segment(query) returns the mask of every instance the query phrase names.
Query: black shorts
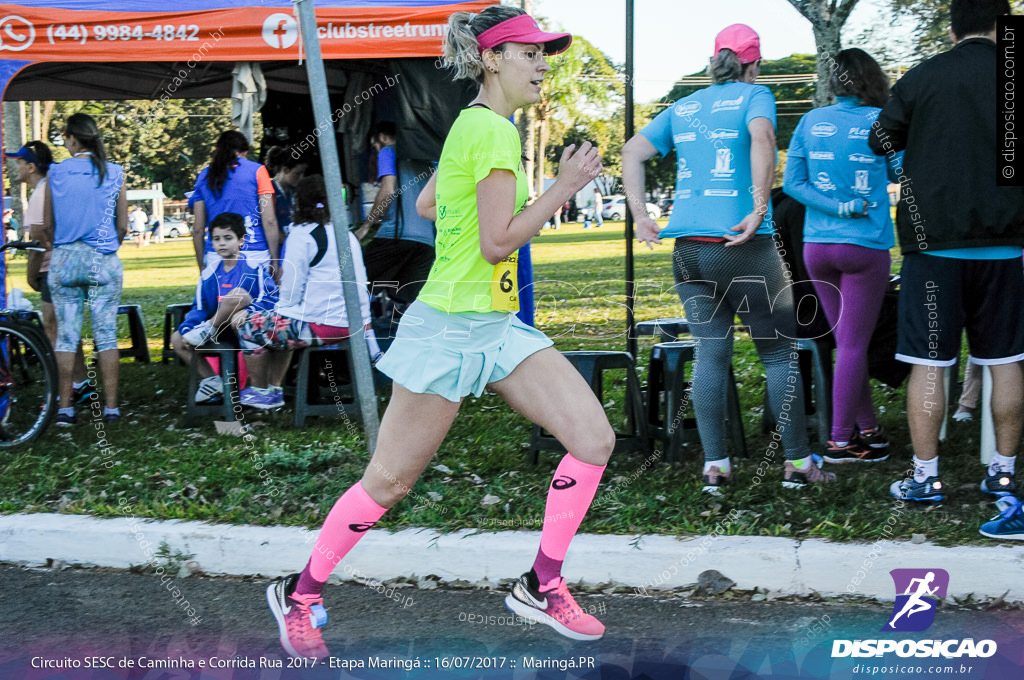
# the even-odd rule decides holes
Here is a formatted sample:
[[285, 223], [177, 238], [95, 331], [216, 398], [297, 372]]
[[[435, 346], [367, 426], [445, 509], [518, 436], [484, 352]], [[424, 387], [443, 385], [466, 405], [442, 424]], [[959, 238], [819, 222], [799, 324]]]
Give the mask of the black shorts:
[[435, 259], [435, 248], [418, 242], [384, 237], [373, 239], [364, 250], [363, 257], [368, 279], [372, 284], [379, 283], [388, 285], [374, 286], [372, 292], [377, 288], [388, 288], [392, 297], [406, 303], [410, 303], [415, 300], [428, 277]]
[[40, 291], [43, 304], [44, 303], [52, 303], [52, 300], [48, 284], [47, 276], [48, 272], [39, 272], [39, 273], [36, 279], [36, 284]]
[[958, 358], [962, 331], [966, 329], [970, 353], [976, 363], [984, 365], [1006, 364], [1024, 360], [1024, 314], [1020, 313], [1024, 296], [1024, 272], [1021, 258], [994, 260], [970, 260], [949, 258], [919, 253], [904, 255], [901, 274], [899, 306], [899, 334], [896, 359], [907, 363], [937, 366], [952, 366]]

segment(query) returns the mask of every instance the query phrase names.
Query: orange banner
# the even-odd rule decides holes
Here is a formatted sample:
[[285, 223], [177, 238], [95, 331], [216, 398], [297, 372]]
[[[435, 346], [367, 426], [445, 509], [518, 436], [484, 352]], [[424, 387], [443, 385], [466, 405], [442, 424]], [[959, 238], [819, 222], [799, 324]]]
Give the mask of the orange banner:
[[[187, 12], [132, 12], [82, 11], [0, 4], [0, 58], [45, 62], [196, 61], [261, 61], [299, 59], [300, 42], [297, 18], [291, 11], [265, 7], [234, 8]], [[499, 0], [474, 0], [462, 3], [424, 7], [317, 7], [317, 31], [324, 59], [423, 57], [440, 55], [449, 15], [457, 11], [478, 12]]]

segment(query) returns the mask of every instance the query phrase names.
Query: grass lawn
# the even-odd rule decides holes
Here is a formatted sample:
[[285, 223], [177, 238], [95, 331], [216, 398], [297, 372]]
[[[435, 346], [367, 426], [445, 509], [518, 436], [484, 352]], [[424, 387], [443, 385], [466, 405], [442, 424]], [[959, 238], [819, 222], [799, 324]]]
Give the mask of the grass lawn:
[[[305, 432], [290, 429], [291, 409], [272, 414], [248, 413], [264, 471], [263, 478], [240, 438], [216, 435], [212, 423], [186, 430], [183, 421], [187, 373], [182, 366], [159, 364], [164, 306], [192, 299], [197, 274], [190, 240], [181, 239], [140, 249], [129, 243], [120, 251], [125, 269], [124, 303], [142, 304], [154, 363], [146, 366], [125, 360], [121, 366], [121, 402], [127, 419], [106, 429], [106, 438], [117, 453], [104, 457], [93, 426], [87, 422], [68, 431], [52, 427], [32, 448], [0, 452], [0, 513], [48, 511], [117, 517], [119, 497], [129, 500], [138, 516], [261, 524], [318, 525], [341, 492], [359, 478], [368, 459], [364, 440], [339, 418], [313, 419]], [[898, 540], [920, 533], [941, 544], [991, 542], [977, 534], [977, 526], [995, 513], [994, 503], [977, 490], [983, 471], [978, 458], [979, 424], [950, 424], [950, 438], [941, 448], [943, 478], [952, 494], [940, 507], [902, 507], [888, 496], [887, 486], [905, 473], [910, 457], [903, 391], [877, 386], [875, 404], [893, 440], [891, 459], [871, 466], [828, 466], [841, 476], [836, 486], [793, 491], [781, 488], [781, 452], [761, 485], [750, 483], [770, 441], [760, 428], [764, 388], [763, 372], [748, 337], [737, 338], [734, 363], [740, 388], [750, 458], [736, 463], [734, 488], [718, 500], [700, 493], [700, 447], [688, 447], [685, 462], [671, 465], [656, 457], [646, 469], [641, 454], [615, 455], [582, 530], [596, 533], [688, 535], [709, 533], [722, 521], [725, 533], [858, 540], [878, 539], [887, 523]], [[388, 513], [380, 527], [498, 528], [512, 520], [537, 528], [544, 515], [544, 496], [557, 455], [545, 454], [536, 468], [528, 463], [529, 425], [491, 394], [468, 400], [433, 464], [397, 512]], [[538, 326], [554, 338], [559, 349], [625, 349], [623, 224], [606, 222], [604, 228], [585, 231], [577, 224], [545, 232], [534, 241]], [[682, 308], [672, 289], [669, 244], [652, 251], [636, 249], [637, 319], [679, 315]], [[622, 419], [622, 380], [606, 386], [612, 422]], [[24, 259], [12, 262], [10, 284], [24, 288]], [[640, 378], [645, 381], [647, 359], [653, 339], [641, 338]]]

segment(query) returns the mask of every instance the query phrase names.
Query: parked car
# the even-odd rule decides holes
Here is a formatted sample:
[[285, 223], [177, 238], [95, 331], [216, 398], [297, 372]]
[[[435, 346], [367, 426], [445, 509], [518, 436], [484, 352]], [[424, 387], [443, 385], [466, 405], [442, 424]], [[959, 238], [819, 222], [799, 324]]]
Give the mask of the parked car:
[[188, 225], [185, 221], [173, 218], [165, 218], [161, 226], [161, 230], [163, 238], [176, 238], [190, 235], [190, 229]]
[[[620, 196], [611, 198], [605, 202], [602, 211], [602, 217], [607, 220], [615, 221], [624, 219], [626, 209], [625, 202], [625, 198]], [[647, 202], [646, 205], [648, 215], [656, 220], [662, 216], [662, 211], [655, 204]]]

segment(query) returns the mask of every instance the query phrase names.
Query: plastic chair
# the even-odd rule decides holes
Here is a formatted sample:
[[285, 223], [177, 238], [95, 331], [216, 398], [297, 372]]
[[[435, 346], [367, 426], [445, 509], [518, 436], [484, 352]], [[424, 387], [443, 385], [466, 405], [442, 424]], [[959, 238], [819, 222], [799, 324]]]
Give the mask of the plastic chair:
[[[686, 378], [686, 364], [695, 360], [696, 342], [669, 342], [656, 344], [651, 351], [647, 391], [647, 426], [652, 439], [659, 439], [666, 448], [666, 460], [671, 463], [681, 458], [682, 444], [700, 440], [695, 417], [685, 417], [689, 400], [690, 383]], [[742, 421], [742, 413], [734, 373], [730, 366], [727, 388], [727, 420], [728, 438], [736, 456], [747, 457], [747, 451]]]
[[[240, 402], [239, 349], [234, 342], [216, 342], [205, 344], [196, 348], [193, 360], [189, 368], [189, 375], [185, 423], [186, 427], [192, 427], [199, 418], [221, 416], [224, 421], [242, 420], [242, 408]], [[200, 381], [198, 369], [199, 362], [209, 360], [215, 366], [215, 370], [222, 380], [224, 388], [221, 402], [197, 404], [194, 398]]]
[[[336, 416], [361, 418], [361, 410], [351, 381], [355, 371], [352, 354], [350, 350], [350, 341], [346, 339], [332, 344], [319, 347], [308, 347], [297, 349], [293, 361], [297, 363], [294, 424], [295, 429], [304, 429], [306, 419], [315, 416]], [[335, 364], [331, 362], [325, 366], [324, 362], [330, 362], [332, 357], [340, 364], [343, 360], [348, 369], [349, 381], [343, 385], [335, 374]], [[328, 397], [326, 401], [321, 398], [320, 372], [323, 371], [327, 380]]]
[[193, 305], [190, 303], [180, 303], [166, 306], [163, 330], [163, 346], [162, 350], [161, 361], [165, 364], [172, 360], [181, 365], [186, 364], [174, 352], [171, 345], [171, 337], [184, 320], [184, 318]]
[[140, 305], [120, 305], [118, 309], [118, 315], [127, 315], [129, 324], [129, 330], [132, 347], [120, 350], [119, 354], [120, 358], [131, 357], [137, 362], [144, 363], [150, 363], [150, 356], [144, 322]]
[[[605, 403], [603, 384], [604, 380], [603, 373], [608, 370], [626, 370], [626, 408], [627, 422], [630, 432], [616, 432], [615, 452], [630, 450], [638, 450], [646, 455], [649, 451], [649, 441], [644, 413], [643, 398], [633, 358], [629, 353], [606, 351], [571, 351], [562, 353], [579, 371], [601, 403]], [[535, 424], [531, 431], [530, 453], [532, 463], [537, 464], [540, 450], [564, 452], [565, 448], [555, 437]]]

